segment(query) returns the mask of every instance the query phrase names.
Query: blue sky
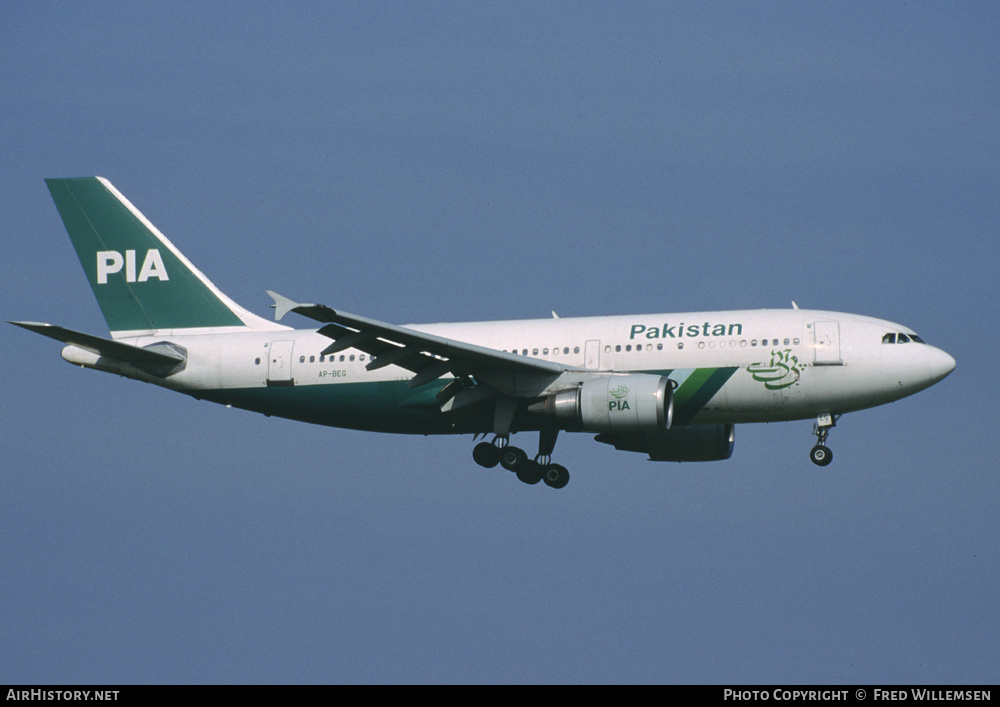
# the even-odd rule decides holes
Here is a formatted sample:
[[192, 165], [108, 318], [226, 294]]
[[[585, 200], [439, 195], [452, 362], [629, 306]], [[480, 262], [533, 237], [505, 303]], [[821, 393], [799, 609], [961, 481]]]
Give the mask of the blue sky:
[[4, 318], [46, 321], [103, 335], [106, 329], [42, 179], [99, 174], [110, 179], [225, 292], [262, 316], [270, 313], [265, 288], [397, 323], [791, 306], [857, 312], [903, 323], [955, 356], [959, 366], [944, 383], [893, 405], [845, 416], [829, 438], [837, 460], [823, 471], [808, 462], [811, 422], [739, 427], [734, 458], [718, 464], [653, 464], [578, 435], [562, 435], [555, 455], [574, 475], [561, 493], [474, 466], [471, 439], [392, 436], [313, 427], [224, 408], [63, 363], [56, 343], [7, 325], [0, 486], [0, 683], [237, 682], [995, 682], [998, 648], [997, 388], [990, 355], [998, 314], [1000, 11], [995, 3], [6, 3], [0, 11], [0, 123]]

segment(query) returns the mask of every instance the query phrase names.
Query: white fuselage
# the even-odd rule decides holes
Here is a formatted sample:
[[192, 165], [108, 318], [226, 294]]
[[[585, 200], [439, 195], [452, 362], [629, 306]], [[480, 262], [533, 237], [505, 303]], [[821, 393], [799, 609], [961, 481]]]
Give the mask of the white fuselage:
[[[407, 328], [477, 345], [574, 367], [556, 378], [529, 377], [508, 383], [525, 395], [543, 395], [565, 388], [594, 373], [647, 372], [667, 376], [677, 383], [677, 422], [688, 424], [763, 422], [809, 418], [824, 414], [839, 414], [895, 401], [930, 386], [952, 371], [955, 362], [947, 353], [923, 343], [882, 343], [887, 333], [914, 335], [909, 328], [879, 319], [835, 312], [793, 309], [787, 310], [754, 310], [414, 325]], [[189, 394], [262, 412], [320, 423], [385, 431], [418, 432], [447, 432], [427, 417], [432, 410], [428, 393], [404, 387], [413, 373], [392, 365], [369, 371], [365, 353], [350, 349], [326, 356], [321, 354], [331, 341], [314, 330], [280, 330], [146, 336], [126, 341], [140, 347], [167, 341], [187, 349], [185, 370], [164, 379], [135, 370], [119, 372]], [[341, 399], [358, 401], [349, 391], [360, 386], [367, 392], [379, 390], [378, 400], [354, 419], [334, 401]], [[270, 410], [266, 391], [280, 391], [283, 402]], [[401, 419], [401, 411], [412, 410], [423, 422]], [[292, 398], [307, 400], [300, 411], [290, 410]], [[332, 412], [331, 419], [324, 418], [323, 406]]]

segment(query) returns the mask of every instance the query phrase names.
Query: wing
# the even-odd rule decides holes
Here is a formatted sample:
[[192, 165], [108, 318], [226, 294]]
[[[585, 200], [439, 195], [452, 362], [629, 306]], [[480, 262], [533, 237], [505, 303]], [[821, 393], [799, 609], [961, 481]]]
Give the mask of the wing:
[[275, 300], [275, 319], [279, 320], [289, 312], [294, 312], [324, 324], [317, 332], [334, 341], [321, 353], [329, 355], [352, 347], [375, 357], [365, 368], [373, 370], [389, 365], [395, 365], [415, 373], [406, 385], [412, 389], [450, 373], [457, 378], [471, 376], [483, 379], [496, 378], [498, 374], [540, 374], [549, 378], [577, 368], [543, 360], [522, 356], [430, 334], [333, 309], [324, 305], [297, 303], [274, 292], [267, 292]]

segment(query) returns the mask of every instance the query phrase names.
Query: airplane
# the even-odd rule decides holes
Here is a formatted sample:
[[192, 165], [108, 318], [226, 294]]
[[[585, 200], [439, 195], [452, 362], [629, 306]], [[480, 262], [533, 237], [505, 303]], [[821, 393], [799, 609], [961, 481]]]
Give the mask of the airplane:
[[[428, 324], [399, 326], [322, 305], [301, 303], [271, 291], [274, 322], [251, 313], [226, 296], [105, 178], [88, 177], [45, 180], [108, 326], [111, 339], [43, 323], [17, 321], [12, 324], [64, 343], [62, 358], [73, 364], [132, 378], [223, 405], [314, 424], [378, 432], [473, 435], [473, 460], [482, 467], [508, 469], [523, 483], [565, 487], [570, 472], [551, 460], [559, 432], [585, 432], [616, 449], [646, 454], [651, 461], [720, 461], [732, 457], [736, 424], [815, 419], [810, 461], [822, 467], [833, 461], [826, 439], [841, 415], [899, 400], [945, 379], [957, 363], [947, 352], [928, 344], [909, 327], [876, 318], [836, 312], [793, 308], [566, 318]], [[539, 432], [538, 453], [532, 457], [509, 442], [512, 433]], [[293, 328], [279, 322], [290, 312], [315, 322], [310, 328]]]

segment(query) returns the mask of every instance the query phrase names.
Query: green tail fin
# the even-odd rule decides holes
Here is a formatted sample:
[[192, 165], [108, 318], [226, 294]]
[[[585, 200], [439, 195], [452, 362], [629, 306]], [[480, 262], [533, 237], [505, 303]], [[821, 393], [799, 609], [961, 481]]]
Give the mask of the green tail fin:
[[222, 293], [107, 180], [99, 177], [47, 179], [47, 184], [112, 335], [118, 338], [168, 330], [229, 327], [274, 328], [273, 324], [245, 310]]

